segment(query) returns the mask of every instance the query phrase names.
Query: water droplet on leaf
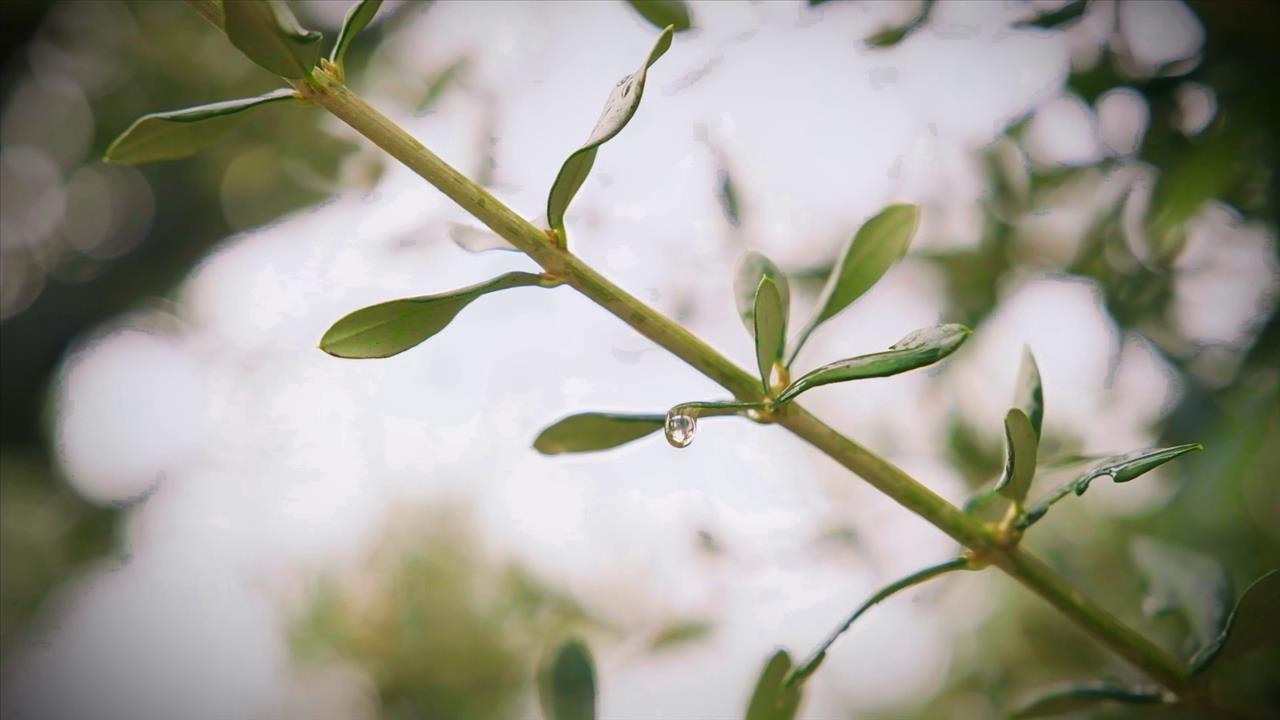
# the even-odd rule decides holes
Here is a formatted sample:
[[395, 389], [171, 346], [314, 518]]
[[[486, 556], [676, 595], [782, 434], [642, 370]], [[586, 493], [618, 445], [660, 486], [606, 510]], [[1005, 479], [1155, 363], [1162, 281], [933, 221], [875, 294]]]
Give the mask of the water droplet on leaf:
[[670, 412], [667, 416], [664, 428], [665, 437], [672, 446], [678, 448], [687, 447], [692, 441], [697, 428], [697, 422], [694, 416], [680, 412]]

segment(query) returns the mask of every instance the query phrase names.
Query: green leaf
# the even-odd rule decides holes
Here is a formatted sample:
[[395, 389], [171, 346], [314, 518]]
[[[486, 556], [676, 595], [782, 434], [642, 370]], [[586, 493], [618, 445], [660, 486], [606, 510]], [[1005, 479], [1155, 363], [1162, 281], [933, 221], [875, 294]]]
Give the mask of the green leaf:
[[224, 0], [225, 31], [232, 44], [258, 65], [282, 77], [294, 79], [305, 77], [319, 60], [322, 35], [318, 32], [303, 29], [285, 3], [275, 0]]
[[1210, 668], [1261, 649], [1280, 647], [1280, 593], [1280, 570], [1272, 570], [1256, 580], [1247, 588], [1237, 602], [1221, 633], [1190, 660], [1191, 675], [1199, 675]]
[[782, 361], [785, 346], [787, 321], [789, 312], [789, 298], [782, 295], [777, 284], [766, 275], [760, 279], [754, 302], [754, 332], [757, 361], [763, 386], [766, 393], [771, 390], [771, 377], [773, 368]]
[[919, 206], [900, 204], [889, 206], [863, 224], [845, 247], [831, 272], [818, 303], [818, 311], [800, 335], [791, 353], [792, 360], [815, 328], [841, 311], [869, 290], [896, 263], [906, 254], [919, 222]]
[[297, 96], [294, 90], [282, 88], [259, 96], [215, 103], [174, 111], [150, 114], [138, 119], [110, 145], [104, 156], [106, 163], [133, 164], [178, 159], [189, 156], [212, 144], [241, 119], [240, 114], [247, 110], [278, 102], [294, 100]]
[[346, 52], [354, 37], [364, 30], [375, 16], [383, 0], [359, 0], [349, 11], [330, 54], [330, 61], [339, 68], [343, 68]]
[[1007, 412], [1004, 423], [1006, 440], [1006, 458], [1002, 476], [995, 488], [998, 492], [1016, 503], [1020, 506], [1025, 499], [1035, 474], [1038, 448], [1035, 428], [1023, 409], [1013, 408]]
[[741, 258], [735, 271], [734, 286], [735, 304], [745, 328], [754, 338], [755, 332], [755, 302], [762, 278], [768, 277], [776, 287], [780, 296], [789, 299], [790, 293], [787, 278], [775, 264], [762, 254], [755, 252], [747, 252]]
[[596, 685], [594, 665], [587, 647], [580, 640], [569, 640], [562, 644], [550, 659], [544, 662], [539, 675], [539, 698], [545, 720], [594, 720], [596, 716]]
[[1072, 0], [1056, 10], [1041, 14], [1030, 20], [1014, 23], [1013, 27], [1018, 28], [1036, 27], [1042, 29], [1054, 29], [1061, 25], [1083, 16], [1086, 6], [1085, 0]]
[[1019, 521], [1017, 525], [1021, 530], [1035, 523], [1046, 514], [1052, 505], [1073, 492], [1078, 496], [1084, 494], [1095, 479], [1108, 476], [1116, 483], [1128, 482], [1188, 452], [1204, 449], [1199, 443], [1181, 445], [1168, 448], [1143, 450], [1107, 458], [1073, 480], [1063, 485], [1034, 504]]
[[1045, 692], [1013, 713], [1014, 718], [1038, 718], [1091, 710], [1097, 710], [1109, 703], [1117, 703], [1129, 705], [1146, 705], [1163, 704], [1164, 695], [1158, 688], [1141, 686], [1127, 686], [1111, 683], [1097, 682], [1082, 685], [1058, 688]]
[[673, 623], [659, 630], [649, 641], [649, 650], [654, 651], [661, 651], [670, 649], [677, 646], [695, 642], [705, 639], [713, 633], [715, 628], [711, 623], [699, 620], [691, 620]]
[[1148, 616], [1156, 617], [1175, 612], [1180, 613], [1185, 617], [1191, 632], [1191, 655], [1212, 643], [1224, 627], [1230, 612], [1233, 599], [1230, 579], [1222, 565], [1211, 556], [1161, 543], [1151, 538], [1139, 537], [1132, 543], [1131, 550], [1135, 564], [1146, 580], [1147, 594], [1142, 608]]
[[801, 692], [798, 687], [785, 687], [785, 681], [792, 668], [792, 661], [786, 650], [777, 650], [769, 659], [758, 680], [750, 700], [745, 716], [745, 720], [792, 720], [796, 715], [801, 698]]
[[628, 0], [629, 4], [643, 17], [654, 26], [660, 29], [664, 29], [669, 26], [673, 27], [675, 32], [679, 32], [691, 29], [693, 25], [688, 4], [682, 0]]
[[547, 216], [552, 228], [564, 235], [564, 213], [592, 168], [599, 146], [616, 136], [626, 125], [637, 110], [643, 93], [648, 68], [669, 49], [674, 31], [669, 25], [661, 34], [644, 63], [637, 71], [624, 77], [614, 89], [607, 100], [602, 114], [586, 143], [568, 157], [558, 173], [548, 197]]
[[322, 350], [337, 357], [361, 359], [390, 357], [415, 346], [441, 331], [470, 303], [483, 295], [505, 289], [530, 286], [553, 287], [557, 284], [541, 275], [521, 272], [510, 272], [488, 281], [447, 293], [388, 301], [355, 311], [343, 317], [327, 330], [319, 343]]
[[471, 67], [472, 62], [469, 57], [465, 56], [456, 59], [441, 69], [427, 76], [422, 98], [416, 105], [415, 112], [420, 115], [424, 114], [433, 109], [447, 91], [459, 85], [459, 81], [464, 78]]
[[925, 24], [936, 0], [924, 0], [918, 14], [911, 21], [904, 25], [883, 30], [865, 39], [865, 43], [870, 47], [880, 49], [888, 48], [898, 44]]
[[1024, 351], [1015, 388], [1014, 407], [1022, 410], [1030, 421], [1037, 441], [1041, 438], [1044, 409], [1044, 400], [1041, 379], [1036, 361], [1029, 347], [1024, 347]]
[[533, 447], [541, 453], [547, 455], [605, 450], [633, 441], [663, 429], [666, 415], [632, 415], [590, 412], [567, 416], [543, 430], [534, 441]]
[[946, 357], [959, 348], [971, 333], [970, 328], [957, 324], [946, 324], [914, 331], [892, 346], [888, 351], [855, 357], [835, 362], [811, 371], [795, 381], [778, 396], [776, 404], [780, 406], [811, 389], [824, 385], [855, 380], [890, 376], [932, 364]]
[[972, 569], [968, 560], [962, 557], [927, 567], [892, 583], [878, 591], [855, 610], [824, 642], [803, 665], [798, 667], [787, 676], [785, 686], [789, 688], [797, 688], [811, 675], [817, 670], [830, 648], [839, 637], [848, 630], [857, 619], [872, 607], [900, 591], [923, 583], [938, 576], [955, 571]]
[[1167, 264], [1175, 261], [1187, 242], [1187, 225], [1205, 203], [1226, 193], [1233, 182], [1238, 182], [1238, 165], [1244, 134], [1235, 130], [1233, 125], [1218, 120], [1193, 141], [1189, 141], [1177, 159], [1160, 170], [1156, 178], [1146, 216], [1148, 262]]
[[[1116, 483], [1128, 482], [1188, 452], [1202, 450], [1204, 446], [1196, 442], [1168, 448], [1136, 451], [1108, 460], [1095, 476], [1110, 475]], [[1082, 494], [1084, 490], [1080, 489], [1076, 494]]]

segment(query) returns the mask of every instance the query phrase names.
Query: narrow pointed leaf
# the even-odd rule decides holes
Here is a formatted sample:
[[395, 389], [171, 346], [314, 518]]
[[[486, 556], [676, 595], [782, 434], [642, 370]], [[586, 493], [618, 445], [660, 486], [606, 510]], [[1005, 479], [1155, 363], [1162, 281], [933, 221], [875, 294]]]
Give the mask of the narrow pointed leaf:
[[792, 669], [792, 661], [786, 650], [778, 650], [770, 657], [758, 680], [748, 705], [745, 720], [792, 720], [796, 715], [801, 698], [801, 690], [797, 687], [786, 687], [785, 682]]
[[568, 416], [545, 428], [534, 441], [533, 447], [544, 455], [598, 451], [613, 448], [662, 430], [666, 419], [666, 415], [634, 415], [591, 412]]
[[667, 650], [704, 640], [714, 633], [715, 627], [711, 622], [699, 620], [689, 620], [674, 623], [663, 628], [653, 635], [648, 644], [648, 649], [654, 652]]
[[917, 16], [905, 25], [889, 28], [876, 33], [864, 40], [869, 47], [881, 49], [892, 47], [903, 41], [907, 37], [921, 28], [927, 21], [936, 0], [924, 0]]
[[946, 357], [959, 348], [971, 333], [968, 328], [958, 324], [945, 324], [915, 331], [891, 347], [888, 351], [841, 360], [813, 370], [795, 381], [778, 396], [776, 404], [784, 404], [810, 389], [824, 385], [855, 380], [890, 376], [930, 365]]
[[941, 575], [955, 571], [972, 569], [966, 558], [958, 558], [942, 563], [927, 567], [898, 580], [879, 590], [855, 610], [826, 640], [810, 657], [807, 661], [789, 674], [784, 685], [788, 687], [798, 687], [811, 675], [816, 671], [826, 656], [827, 652], [837, 639], [848, 630], [859, 617], [874, 606], [900, 591], [921, 584]]
[[675, 32], [681, 32], [692, 28], [692, 20], [688, 4], [682, 0], [628, 0], [629, 4], [643, 17], [654, 26], [659, 29], [664, 29], [668, 26], [673, 27]]
[[1053, 29], [1082, 17], [1086, 8], [1086, 0], [1071, 0], [1056, 10], [1041, 14], [1031, 19], [1014, 23], [1013, 28], [1026, 28], [1033, 27], [1041, 29]]
[[787, 321], [789, 309], [789, 299], [781, 294], [779, 287], [769, 277], [765, 276], [760, 279], [754, 303], [754, 315], [756, 356], [761, 379], [766, 392], [770, 391], [770, 379], [773, 367], [782, 361], [785, 346]]
[[355, 36], [364, 30], [374, 18], [383, 0], [358, 0], [348, 12], [341, 29], [330, 54], [330, 61], [339, 67], [343, 66], [346, 52]]
[[845, 247], [831, 272], [818, 303], [818, 312], [800, 335], [792, 354], [793, 358], [810, 334], [817, 326], [834, 316], [860, 297], [880, 280], [886, 272], [906, 254], [919, 221], [919, 206], [899, 204], [889, 206], [863, 224]]
[[545, 720], [595, 720], [597, 691], [594, 665], [588, 649], [581, 641], [571, 640], [562, 644], [544, 664], [539, 673], [539, 698]]
[[319, 60], [322, 35], [318, 32], [303, 29], [285, 3], [278, 0], [224, 0], [225, 31], [232, 44], [258, 65], [282, 77], [294, 79], [305, 77]]
[[1153, 705], [1164, 703], [1164, 695], [1158, 688], [1141, 686], [1129, 686], [1099, 682], [1059, 688], [1048, 691], [1034, 699], [1013, 713], [1015, 719], [1048, 717], [1077, 712], [1103, 709], [1107, 704], [1114, 703], [1129, 705]]
[[1025, 499], [1035, 473], [1038, 448], [1036, 435], [1032, 422], [1021, 409], [1013, 408], [1007, 412], [1004, 423], [1006, 442], [1005, 466], [1001, 478], [995, 489], [1001, 494], [1020, 505]]
[[1203, 449], [1203, 445], [1196, 443], [1192, 443], [1161, 449], [1138, 451], [1121, 456], [1110, 461], [1101, 469], [1100, 474], [1111, 475], [1116, 483], [1123, 483], [1134, 479], [1186, 453]]
[[150, 114], [139, 118], [110, 145], [104, 156], [104, 160], [111, 163], [132, 164], [178, 159], [191, 155], [212, 144], [244, 117], [245, 111], [271, 104], [296, 100], [296, 93], [291, 89], [280, 89], [259, 96], [215, 103], [174, 111]]
[[1222, 565], [1211, 556], [1159, 542], [1151, 538], [1139, 537], [1130, 548], [1135, 564], [1146, 580], [1147, 594], [1142, 608], [1148, 616], [1157, 617], [1170, 613], [1183, 614], [1191, 633], [1188, 656], [1210, 645], [1226, 624], [1234, 598], [1230, 579]]
[[751, 335], [755, 337], [755, 302], [762, 278], [767, 277], [774, 283], [781, 297], [789, 299], [790, 293], [787, 278], [775, 264], [762, 254], [755, 252], [747, 252], [742, 256], [735, 270], [734, 285], [735, 304], [744, 326]]
[[1044, 409], [1044, 402], [1042, 385], [1037, 363], [1029, 347], [1024, 347], [1017, 383], [1015, 387], [1014, 407], [1021, 409], [1030, 421], [1037, 441], [1041, 438]]
[[661, 34], [643, 65], [635, 72], [624, 77], [614, 89], [607, 100], [602, 114], [586, 143], [568, 157], [562, 166], [553, 184], [548, 198], [547, 215], [552, 228], [564, 234], [564, 213], [592, 169], [599, 146], [616, 136], [629, 121], [638, 108], [644, 89], [648, 68], [669, 49], [674, 31], [673, 27], [667, 27]]
[[553, 287], [554, 283], [537, 274], [510, 272], [485, 282], [447, 293], [395, 300], [367, 307], [348, 314], [331, 326], [320, 341], [320, 349], [338, 357], [358, 359], [390, 357], [417, 345], [444, 329], [462, 309], [482, 295], [505, 289], [530, 286]]
[[1035, 523], [1046, 514], [1053, 504], [1070, 494], [1083, 495], [1094, 480], [1101, 477], [1109, 477], [1116, 483], [1128, 482], [1188, 452], [1204, 449], [1201, 444], [1185, 444], [1168, 448], [1142, 450], [1106, 458], [1073, 480], [1063, 485], [1031, 506], [1018, 523], [1018, 527], [1024, 529]]
[[1214, 666], [1219, 666], [1234, 659], [1265, 648], [1280, 648], [1280, 588], [1280, 570], [1272, 570], [1256, 580], [1246, 589], [1236, 604], [1224, 627], [1211, 642], [1190, 660], [1191, 675], [1199, 675]]

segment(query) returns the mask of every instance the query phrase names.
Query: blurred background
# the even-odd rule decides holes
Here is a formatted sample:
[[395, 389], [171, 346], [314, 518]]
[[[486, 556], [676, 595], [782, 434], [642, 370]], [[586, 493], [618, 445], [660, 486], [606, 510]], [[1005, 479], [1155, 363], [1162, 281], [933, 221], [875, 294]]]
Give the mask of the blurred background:
[[[449, 289], [532, 263], [511, 253], [467, 254], [449, 239], [463, 212], [317, 108], [269, 108], [195, 158], [134, 168], [102, 163], [102, 150], [139, 115], [265, 92], [279, 85], [180, 2], [8, 2], [0, 4], [0, 602], [4, 718], [536, 718], [535, 662], [566, 633], [586, 637], [599, 663], [602, 718], [738, 718], [771, 648], [804, 655], [876, 587], [956, 552], [947, 538], [784, 432], [731, 419], [705, 421], [693, 446], [677, 452], [656, 436], [600, 455], [542, 457], [529, 447], [540, 428], [584, 409], [653, 412], [724, 393], [573, 292], [520, 290], [483, 298], [431, 342], [387, 361], [340, 361], [315, 349], [321, 333], [342, 314], [376, 301]], [[1058, 506], [1026, 542], [1080, 588], [1173, 652], [1185, 656], [1189, 628], [1178, 617], [1146, 617], [1129, 545], [1140, 536], [1219, 559], [1239, 589], [1280, 562], [1280, 257], [1277, 250], [1277, 5], [1260, 2], [692, 2], [693, 25], [650, 72], [644, 104], [626, 130], [603, 149], [567, 220], [575, 253], [748, 368], [752, 351], [732, 308], [731, 269], [744, 249], [763, 251], [791, 273], [796, 323], [805, 318], [839, 249], [861, 222], [890, 202], [920, 203], [924, 222], [908, 258], [857, 304], [814, 334], [797, 367], [882, 349], [913, 329], [945, 319], [976, 328], [963, 350], [928, 372], [819, 389], [806, 406], [957, 503], [990, 485], [1002, 466], [1002, 420], [1024, 344], [1039, 358], [1047, 404], [1042, 459], [1198, 441], [1207, 448], [1128, 485], [1103, 484]], [[349, 84], [443, 157], [530, 218], [539, 214], [561, 161], [587, 136], [611, 87], [643, 58], [658, 32], [625, 2], [388, 2], [350, 52]], [[1141, 678], [1037, 599], [994, 571], [950, 577], [892, 599], [859, 621], [809, 683], [802, 718], [994, 717], [1046, 683], [1093, 678]], [[349, 2], [294, 2], [300, 21], [334, 38]], [[1058, 479], [1042, 473], [1032, 495]]]

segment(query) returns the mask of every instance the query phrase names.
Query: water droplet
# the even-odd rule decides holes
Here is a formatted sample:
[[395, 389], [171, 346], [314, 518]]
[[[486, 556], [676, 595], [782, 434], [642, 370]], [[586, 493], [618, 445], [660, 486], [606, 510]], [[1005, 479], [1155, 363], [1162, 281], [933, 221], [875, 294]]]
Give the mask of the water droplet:
[[680, 448], [687, 447], [692, 441], [697, 428], [697, 421], [694, 416], [673, 410], [667, 414], [664, 430], [666, 439], [673, 447]]

